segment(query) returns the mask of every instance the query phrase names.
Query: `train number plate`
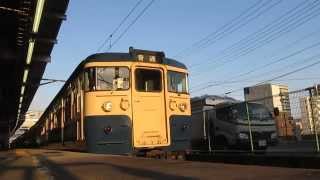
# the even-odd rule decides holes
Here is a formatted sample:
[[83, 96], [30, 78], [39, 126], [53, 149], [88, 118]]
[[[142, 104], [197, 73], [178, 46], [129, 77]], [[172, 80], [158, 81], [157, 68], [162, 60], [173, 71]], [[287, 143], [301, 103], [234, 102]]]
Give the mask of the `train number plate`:
[[258, 143], [259, 146], [266, 146], [267, 144], [266, 140], [259, 140]]

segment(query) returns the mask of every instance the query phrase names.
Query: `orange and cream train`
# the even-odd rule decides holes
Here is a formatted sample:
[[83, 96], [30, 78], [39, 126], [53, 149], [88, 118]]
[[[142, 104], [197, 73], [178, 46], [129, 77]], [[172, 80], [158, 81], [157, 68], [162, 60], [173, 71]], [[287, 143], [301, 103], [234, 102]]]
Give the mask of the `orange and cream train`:
[[190, 147], [191, 122], [190, 97], [188, 91], [188, 72], [185, 65], [175, 60], [166, 58], [163, 52], [141, 50], [130, 48], [128, 53], [105, 53], [93, 54], [82, 61], [47, 108], [36, 125], [26, 134], [17, 140], [17, 142], [33, 142], [37, 144], [60, 144], [82, 148], [87, 152], [117, 154], [133, 154], [141, 152], [149, 152], [153, 150], [159, 150], [163, 152], [186, 152]]

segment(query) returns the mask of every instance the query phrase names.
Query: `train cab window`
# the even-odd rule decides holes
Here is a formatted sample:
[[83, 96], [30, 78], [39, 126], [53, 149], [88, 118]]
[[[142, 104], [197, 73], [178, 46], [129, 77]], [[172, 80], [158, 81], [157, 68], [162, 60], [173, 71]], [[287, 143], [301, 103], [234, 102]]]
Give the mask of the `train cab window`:
[[170, 92], [183, 93], [188, 93], [188, 87], [187, 74], [179, 72], [169, 71], [168, 72], [168, 89]]
[[84, 75], [85, 83], [84, 82], [85, 91], [94, 91], [96, 89], [95, 86], [96, 69], [94, 68], [87, 68], [85, 71]]
[[136, 90], [142, 92], [157, 92], [161, 91], [161, 86], [162, 88], [161, 81], [161, 71], [157, 70], [149, 69], [136, 69], [135, 74], [135, 82]]
[[97, 77], [96, 90], [125, 90], [129, 89], [129, 69], [126, 67], [104, 67], [102, 68], [98, 67], [96, 71], [97, 71]]

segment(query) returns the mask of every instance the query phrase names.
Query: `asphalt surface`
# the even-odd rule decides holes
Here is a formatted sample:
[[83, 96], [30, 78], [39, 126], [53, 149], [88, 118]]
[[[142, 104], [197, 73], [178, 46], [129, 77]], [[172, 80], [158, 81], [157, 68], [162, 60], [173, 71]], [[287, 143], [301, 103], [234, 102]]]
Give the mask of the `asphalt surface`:
[[316, 141], [312, 139], [312, 140], [293, 141], [282, 141], [275, 146], [269, 146], [267, 150], [267, 152], [272, 152], [270, 153], [277, 152], [297, 152], [312, 153], [317, 151], [316, 146]]
[[0, 180], [30, 180], [47, 179], [51, 180], [56, 179], [65, 179], [69, 180], [88, 179], [98, 180], [111, 179], [166, 179], [223, 179], [250, 179], [254, 180], [273, 179], [306, 179], [310, 180], [315, 179], [320, 180], [320, 170], [310, 169], [303, 169], [242, 165], [237, 165], [217, 163], [211, 163], [171, 160], [162, 160], [150, 159], [122, 156], [106, 155], [72, 152], [37, 149], [16, 149], [18, 150], [4, 151], [0, 152]]

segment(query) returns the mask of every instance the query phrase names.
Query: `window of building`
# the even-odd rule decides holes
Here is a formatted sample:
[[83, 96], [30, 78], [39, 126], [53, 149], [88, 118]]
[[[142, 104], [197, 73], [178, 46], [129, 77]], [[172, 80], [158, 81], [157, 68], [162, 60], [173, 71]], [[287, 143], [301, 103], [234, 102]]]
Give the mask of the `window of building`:
[[290, 111], [290, 104], [288, 90], [285, 88], [280, 88], [280, 96], [281, 100], [280, 98], [282, 109], [283, 107], [283, 111], [291, 112]]

